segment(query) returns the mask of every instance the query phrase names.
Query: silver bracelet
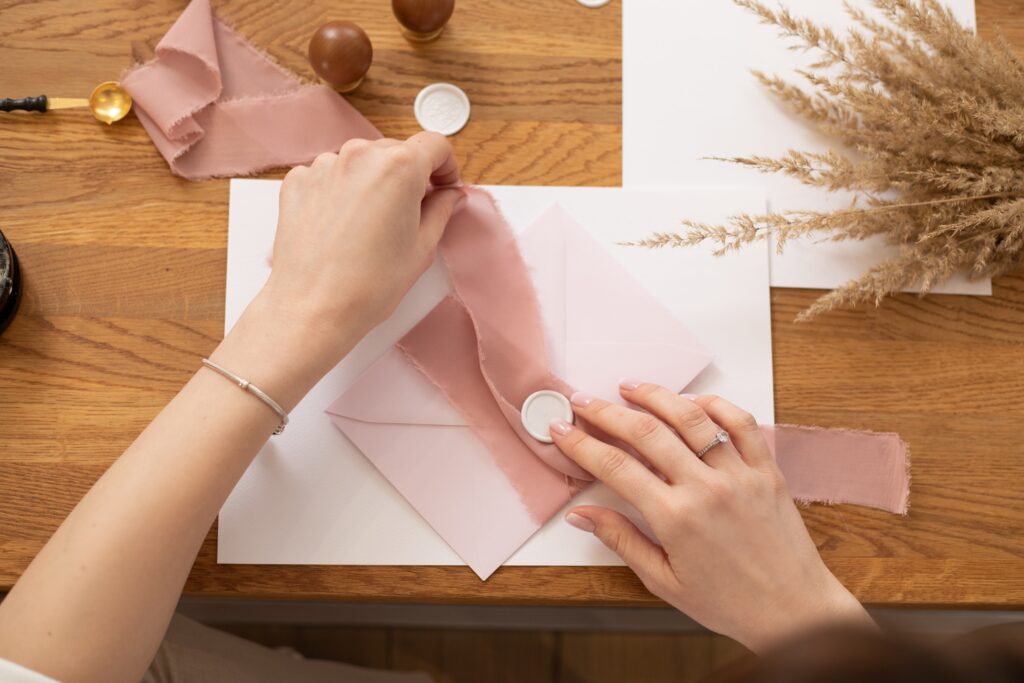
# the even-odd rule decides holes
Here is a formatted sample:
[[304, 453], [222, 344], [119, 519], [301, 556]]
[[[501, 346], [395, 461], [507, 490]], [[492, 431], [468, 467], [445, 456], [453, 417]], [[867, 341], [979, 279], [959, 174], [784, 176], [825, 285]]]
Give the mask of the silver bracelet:
[[279, 404], [263, 391], [245, 379], [208, 359], [207, 358], [202, 359], [202, 365], [216, 372], [222, 376], [237, 384], [240, 388], [252, 394], [273, 410], [280, 417], [280, 423], [273, 433], [275, 435], [281, 434], [288, 423], [289, 419], [288, 415]]

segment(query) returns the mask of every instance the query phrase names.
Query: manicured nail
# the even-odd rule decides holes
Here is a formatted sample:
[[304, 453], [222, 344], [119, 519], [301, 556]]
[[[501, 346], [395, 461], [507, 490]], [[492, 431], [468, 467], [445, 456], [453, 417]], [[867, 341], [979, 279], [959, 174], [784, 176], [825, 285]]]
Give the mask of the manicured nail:
[[468, 194], [463, 190], [459, 189], [460, 197], [456, 199], [453, 209], [452, 215], [458, 214], [460, 211], [464, 209], [468, 201]]
[[691, 401], [696, 399], [698, 395], [681, 393], [680, 396], [687, 399], [691, 400]]
[[586, 407], [592, 403], [594, 399], [594, 397], [588, 394], [581, 392], [575, 392], [570, 398], [571, 403], [578, 407]]
[[568, 512], [565, 517], [565, 521], [572, 526], [585, 532], [592, 533], [596, 530], [596, 525], [589, 519], [581, 515], [574, 512]]
[[619, 384], [620, 388], [627, 391], [631, 391], [635, 390], [639, 387], [642, 382], [638, 380], [631, 378], [622, 378]]
[[555, 418], [549, 424], [549, 430], [554, 433], [564, 436], [570, 433], [572, 426], [570, 423], [560, 418]]

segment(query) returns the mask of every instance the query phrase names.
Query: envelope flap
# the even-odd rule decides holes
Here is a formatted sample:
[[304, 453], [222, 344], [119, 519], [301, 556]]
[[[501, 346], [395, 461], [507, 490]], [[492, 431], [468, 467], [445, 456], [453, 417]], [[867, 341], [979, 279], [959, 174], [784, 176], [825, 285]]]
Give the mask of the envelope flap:
[[670, 341], [692, 348], [703, 348], [701, 342], [644, 287], [627, 270], [609, 251], [575, 222], [565, 224], [566, 253], [572, 255], [566, 259], [568, 341], [590, 341], [595, 340], [623, 342], [640, 341]]
[[381, 424], [443, 426], [466, 426], [466, 421], [425, 376], [419, 372], [401, 350], [392, 347], [357, 379], [355, 383], [327, 408], [326, 412], [337, 417], [363, 422]]
[[712, 355], [693, 333], [668, 310], [602, 245], [573, 220], [564, 222], [566, 301], [566, 345], [569, 369], [566, 378], [571, 384], [595, 391], [606, 386], [610, 374], [617, 380], [626, 374], [680, 389], [694, 379], [712, 360]]
[[666, 343], [626, 342], [570, 342], [567, 346], [568, 363], [567, 376], [572, 377], [586, 378], [586, 390], [598, 396], [613, 398], [618, 395], [618, 385], [623, 377], [635, 377], [658, 383], [675, 391], [680, 391], [692, 381], [710, 362], [710, 358], [703, 350]]
[[544, 211], [518, 238], [520, 252], [532, 278], [545, 327], [549, 364], [553, 373], [560, 376], [564, 374], [566, 367], [566, 280], [565, 265], [567, 258], [563, 225], [573, 221], [557, 202]]

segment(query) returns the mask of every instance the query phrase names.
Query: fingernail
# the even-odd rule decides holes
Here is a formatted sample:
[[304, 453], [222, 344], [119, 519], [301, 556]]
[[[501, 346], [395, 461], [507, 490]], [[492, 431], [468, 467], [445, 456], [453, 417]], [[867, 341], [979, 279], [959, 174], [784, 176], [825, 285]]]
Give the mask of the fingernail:
[[572, 404], [579, 407], [587, 407], [594, 401], [594, 397], [588, 394], [581, 392], [576, 392], [569, 398]]
[[555, 418], [549, 424], [549, 430], [560, 435], [564, 436], [570, 433], [572, 426], [570, 423], [560, 418]]
[[452, 215], [458, 214], [462, 210], [463, 210], [468, 202], [468, 195], [465, 191], [460, 189], [460, 196], [455, 202]]
[[640, 385], [642, 381], [631, 378], [624, 378], [620, 380], [619, 385], [621, 389], [628, 391], [632, 391], [637, 389]]
[[596, 530], [596, 525], [589, 519], [581, 515], [574, 512], [568, 512], [565, 517], [565, 521], [572, 526], [585, 532], [592, 533]]
[[682, 393], [681, 392], [680, 396], [687, 399], [691, 400], [691, 401], [696, 399], [698, 395]]

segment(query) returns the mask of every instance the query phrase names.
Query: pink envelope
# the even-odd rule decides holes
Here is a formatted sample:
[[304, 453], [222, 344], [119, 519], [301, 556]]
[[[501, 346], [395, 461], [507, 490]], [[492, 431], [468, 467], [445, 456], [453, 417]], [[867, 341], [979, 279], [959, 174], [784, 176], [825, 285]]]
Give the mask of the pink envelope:
[[[483, 440], [439, 390], [398, 348], [392, 347], [326, 410], [331, 419], [483, 580], [489, 576], [576, 493], [573, 482], [541, 461], [525, 445], [512, 466], [519, 488], [511, 482], [509, 462], [497, 463]], [[622, 376], [639, 376], [679, 390], [688, 385], [712, 360], [698, 340], [624, 269], [622, 265], [559, 206], [553, 205], [517, 239], [536, 288], [548, 339], [551, 371], [573, 386], [610, 400], [619, 400], [617, 386]], [[522, 494], [522, 481], [529, 482], [529, 496]]]

